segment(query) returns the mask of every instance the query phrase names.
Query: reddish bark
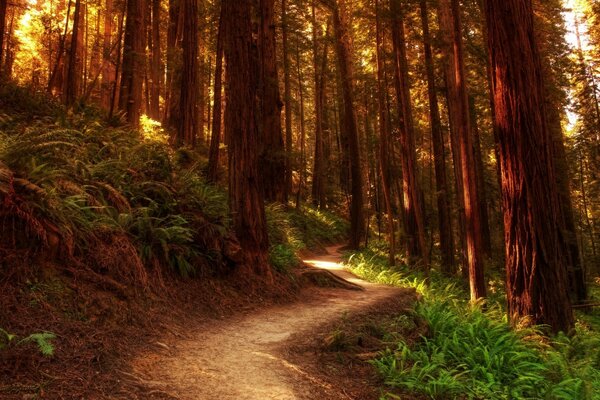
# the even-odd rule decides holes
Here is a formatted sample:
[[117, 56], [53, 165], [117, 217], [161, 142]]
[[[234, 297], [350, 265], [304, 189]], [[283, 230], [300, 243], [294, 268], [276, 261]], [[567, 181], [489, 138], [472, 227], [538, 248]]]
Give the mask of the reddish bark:
[[430, 123], [434, 156], [434, 162], [436, 185], [436, 193], [438, 216], [438, 226], [440, 234], [440, 249], [442, 257], [442, 271], [448, 275], [454, 274], [455, 270], [454, 245], [449, 198], [450, 193], [447, 181], [446, 168], [446, 159], [443, 134], [436, 88], [433, 57], [429, 27], [427, 4], [427, 0], [420, 0], [420, 7], [423, 32], [425, 63], [428, 87], [428, 94], [430, 109]]
[[221, 7], [217, 37], [216, 61], [214, 86], [213, 113], [213, 117], [207, 174], [207, 178], [209, 182], [217, 182], [218, 178], [218, 172], [220, 151], [222, 116], [222, 87], [223, 65], [223, 7]]
[[549, 325], [553, 331], [571, 331], [574, 321], [567, 286], [567, 258], [564, 245], [564, 225], [560, 215], [557, 179], [552, 146], [552, 136], [548, 126], [542, 69], [534, 31], [531, 0], [506, 0], [501, 2], [486, 2], [486, 16], [495, 105], [495, 117], [498, 133], [504, 212], [508, 312], [512, 322], [516, 322], [523, 317], [528, 317], [531, 323]]
[[224, 52], [227, 68], [226, 83], [226, 92], [227, 104], [225, 118], [225, 133], [229, 149], [229, 195], [233, 226], [244, 253], [244, 263], [240, 267], [240, 273], [247, 275], [259, 275], [265, 277], [268, 281], [272, 281], [272, 271], [268, 262], [268, 252], [269, 246], [263, 197], [258, 169], [258, 151], [259, 135], [257, 123], [258, 112], [256, 98], [258, 93], [257, 86], [258, 66], [254, 63], [251, 12], [251, 2], [235, 0], [222, 0], [224, 20]]
[[145, 2], [141, 0], [127, 0], [127, 18], [125, 28], [121, 84], [119, 102], [119, 108], [125, 112], [127, 120], [134, 127], [138, 126], [141, 112], [143, 80], [145, 67], [145, 38], [146, 38], [144, 26]]

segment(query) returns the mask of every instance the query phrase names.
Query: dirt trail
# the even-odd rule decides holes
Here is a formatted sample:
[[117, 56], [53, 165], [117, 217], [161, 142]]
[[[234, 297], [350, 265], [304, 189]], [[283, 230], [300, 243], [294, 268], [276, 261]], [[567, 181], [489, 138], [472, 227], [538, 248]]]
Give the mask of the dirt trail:
[[348, 398], [341, 389], [337, 392], [321, 378], [303, 367], [286, 361], [282, 356], [293, 335], [311, 334], [320, 327], [338, 319], [348, 313], [361, 312], [395, 296], [408, 295], [400, 289], [363, 282], [342, 268], [338, 247], [327, 248], [329, 255], [304, 261], [315, 267], [329, 270], [339, 276], [364, 287], [364, 291], [324, 288], [309, 288], [302, 301], [280, 306], [275, 306], [215, 322], [186, 334], [186, 338], [170, 346], [164, 345], [163, 354], [146, 355], [133, 362], [133, 375], [125, 374], [124, 379], [132, 378], [149, 387], [155, 388], [154, 393], [163, 397], [186, 400], [234, 399], [279, 400], [304, 399], [341, 399]]

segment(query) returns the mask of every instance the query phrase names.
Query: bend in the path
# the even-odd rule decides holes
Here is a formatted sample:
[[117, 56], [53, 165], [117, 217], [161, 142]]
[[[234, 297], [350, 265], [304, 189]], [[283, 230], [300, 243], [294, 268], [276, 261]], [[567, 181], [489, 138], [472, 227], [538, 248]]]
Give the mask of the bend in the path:
[[169, 356], [147, 355], [133, 362], [134, 372], [158, 387], [162, 393], [170, 393], [174, 398], [190, 400], [195, 399], [251, 400], [282, 399], [344, 399], [343, 393], [332, 394], [332, 389], [319, 377], [304, 371], [301, 365], [293, 365], [283, 358], [280, 351], [292, 335], [312, 332], [320, 326], [336, 320], [345, 314], [364, 310], [394, 296], [409, 295], [400, 289], [367, 283], [346, 272], [340, 262], [339, 247], [331, 247], [330, 254], [305, 261], [310, 265], [325, 269], [365, 287], [365, 291], [354, 291], [327, 288], [306, 290], [305, 300], [291, 304], [270, 307], [209, 324], [190, 333], [189, 338], [175, 344]]

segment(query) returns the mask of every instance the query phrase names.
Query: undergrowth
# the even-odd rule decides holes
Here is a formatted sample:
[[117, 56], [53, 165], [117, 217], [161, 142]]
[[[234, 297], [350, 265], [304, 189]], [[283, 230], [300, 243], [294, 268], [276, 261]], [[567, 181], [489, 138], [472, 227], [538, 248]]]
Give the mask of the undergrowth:
[[600, 335], [588, 317], [579, 316], [575, 334], [569, 337], [561, 334], [548, 339], [536, 328], [510, 329], [501, 304], [490, 298], [484, 312], [479, 304], [468, 303], [468, 291], [462, 282], [444, 277], [433, 270], [426, 285], [424, 276], [405, 267], [392, 268], [388, 265], [385, 249], [382, 244], [376, 244], [371, 248], [349, 256], [347, 264], [353, 272], [367, 280], [399, 286], [416, 288], [424, 297], [414, 310], [415, 318], [425, 320], [429, 331], [415, 344], [411, 346], [401, 339], [372, 362], [382, 376], [386, 386], [384, 398], [392, 399], [400, 398], [399, 393], [417, 393], [432, 399], [600, 399]]
[[[75, 112], [66, 110], [45, 96], [8, 84], [0, 88], [0, 250], [22, 250], [47, 255], [48, 259], [79, 260], [99, 272], [145, 285], [148, 280], [148, 272], [167, 268], [184, 277], [225, 273], [234, 267], [236, 257], [228, 253], [227, 248], [236, 248], [237, 241], [230, 228], [227, 194], [222, 187], [208, 184], [204, 177], [206, 158], [202, 152], [186, 148], [174, 149], [168, 144], [168, 136], [157, 122], [142, 117], [140, 131], [133, 131], [121, 124], [118, 116], [107, 122], [98, 109], [82, 107]], [[346, 235], [347, 225], [341, 218], [306, 207], [301, 210], [272, 205], [267, 207], [271, 260], [274, 267], [281, 271], [297, 264], [299, 251], [339, 240]]]

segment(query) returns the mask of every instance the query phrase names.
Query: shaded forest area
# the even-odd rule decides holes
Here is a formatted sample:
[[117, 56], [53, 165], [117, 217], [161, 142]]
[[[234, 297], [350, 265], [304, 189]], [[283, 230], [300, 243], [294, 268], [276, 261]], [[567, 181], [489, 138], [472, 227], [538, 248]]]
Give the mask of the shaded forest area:
[[[592, 0], [151, 0], [0, 0], [0, 396], [48, 392], [65, 398], [118, 392], [118, 378], [108, 372], [140, 347], [139, 332], [158, 337], [172, 319], [205, 318], [263, 304], [302, 298], [302, 255], [322, 251], [325, 245], [346, 242], [348, 268], [368, 280], [415, 288], [423, 295], [413, 317], [429, 326], [421, 342], [407, 344], [401, 339], [371, 362], [384, 378], [384, 392], [439, 398], [596, 398], [600, 392], [600, 85], [600, 4]], [[60, 392], [55, 383], [67, 379], [91, 383], [99, 370], [102, 378], [82, 392]]]

